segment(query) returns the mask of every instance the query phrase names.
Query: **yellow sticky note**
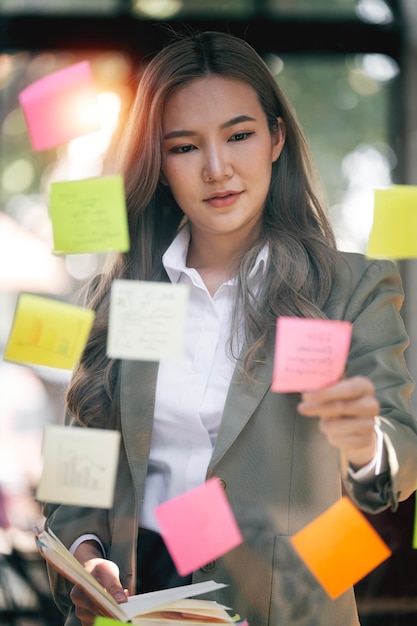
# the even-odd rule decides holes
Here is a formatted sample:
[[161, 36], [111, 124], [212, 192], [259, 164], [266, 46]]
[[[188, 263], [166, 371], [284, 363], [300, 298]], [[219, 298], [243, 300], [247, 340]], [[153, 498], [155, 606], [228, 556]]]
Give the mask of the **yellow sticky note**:
[[124, 252], [129, 249], [129, 238], [123, 180], [121, 176], [107, 176], [73, 181], [52, 183], [49, 202], [49, 210], [52, 223], [54, 246], [54, 252], [61, 254], [93, 253], [111, 251], [119, 251]]
[[95, 618], [94, 625], [95, 626], [115, 626], [119, 625], [126, 626], [126, 622], [121, 622], [107, 617], [99, 616]]
[[367, 253], [368, 257], [398, 259], [417, 258], [417, 186], [405, 185], [397, 185], [386, 189], [378, 189], [374, 191], [374, 219], [368, 243]]
[[14, 318], [5, 351], [4, 359], [12, 362], [35, 364], [63, 369], [72, 370], [78, 361], [85, 346], [96, 314], [91, 310], [69, 304], [41, 296], [29, 294], [21, 294], [18, 301]]
[[347, 497], [343, 497], [335, 504], [292, 537], [291, 542], [299, 555], [331, 598], [335, 599], [351, 587], [391, 555], [391, 550], [383, 541], [363, 515]]

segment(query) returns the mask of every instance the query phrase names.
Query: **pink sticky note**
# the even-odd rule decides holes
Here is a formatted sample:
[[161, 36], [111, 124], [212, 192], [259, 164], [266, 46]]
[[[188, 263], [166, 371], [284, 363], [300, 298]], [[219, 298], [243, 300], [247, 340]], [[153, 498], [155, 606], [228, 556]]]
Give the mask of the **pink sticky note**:
[[273, 380], [271, 388], [273, 392], [300, 392], [322, 388], [338, 381], [343, 374], [350, 346], [352, 327], [351, 323], [346, 321], [299, 318], [282, 316], [277, 321]]
[[183, 576], [187, 575], [211, 561], [221, 556], [240, 544], [243, 540], [241, 533], [220, 482], [218, 478], [211, 478], [205, 483], [156, 507], [154, 511], [162, 536], [179, 574]]
[[19, 93], [19, 100], [27, 125], [33, 149], [39, 151], [51, 148], [67, 142], [74, 138], [100, 129], [97, 101], [89, 61], [83, 61], [50, 74], [33, 83]]

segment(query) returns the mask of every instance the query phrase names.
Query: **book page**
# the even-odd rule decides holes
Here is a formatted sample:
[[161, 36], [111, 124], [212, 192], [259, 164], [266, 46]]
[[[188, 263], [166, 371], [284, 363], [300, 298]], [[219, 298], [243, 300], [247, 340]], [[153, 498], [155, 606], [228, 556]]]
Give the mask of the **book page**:
[[198, 583], [162, 590], [140, 594], [128, 598], [128, 602], [123, 607], [124, 611], [129, 618], [148, 613], [154, 608], [163, 606], [166, 608], [168, 603], [206, 593], [225, 587], [226, 585], [222, 583], [218, 583], [214, 581], [209, 581]]

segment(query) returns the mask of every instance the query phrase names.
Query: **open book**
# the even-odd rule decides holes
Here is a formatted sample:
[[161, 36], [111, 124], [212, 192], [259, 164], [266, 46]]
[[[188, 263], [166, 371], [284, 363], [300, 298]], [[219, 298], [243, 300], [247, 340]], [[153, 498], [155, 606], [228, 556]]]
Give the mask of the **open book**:
[[166, 626], [172, 625], [201, 626], [220, 624], [239, 624], [243, 626], [247, 625], [246, 621], [241, 622], [238, 616], [232, 617], [228, 612], [228, 608], [214, 601], [197, 599], [193, 597], [227, 586], [222, 583], [211, 581], [196, 583], [175, 588], [140, 594], [128, 598], [128, 602], [119, 604], [95, 578], [87, 572], [84, 568], [59, 540], [50, 529], [45, 528], [42, 532], [35, 533], [35, 539], [41, 555], [56, 571], [75, 584], [80, 586], [101, 611], [107, 616], [122, 622], [128, 622], [145, 626]]

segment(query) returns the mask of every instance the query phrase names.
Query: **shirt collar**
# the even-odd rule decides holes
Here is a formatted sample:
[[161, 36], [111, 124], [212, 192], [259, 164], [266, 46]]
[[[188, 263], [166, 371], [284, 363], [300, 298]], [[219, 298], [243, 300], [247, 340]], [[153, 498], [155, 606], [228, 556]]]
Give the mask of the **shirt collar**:
[[186, 269], [186, 261], [190, 239], [190, 229], [185, 225], [178, 233], [168, 248], [163, 255], [162, 260], [163, 265], [172, 283], [176, 283], [178, 282], [182, 272]]
[[254, 278], [258, 275], [263, 277], [265, 274], [269, 252], [269, 244], [270, 243], [266, 242], [258, 254], [254, 265], [249, 274], [250, 279]]

